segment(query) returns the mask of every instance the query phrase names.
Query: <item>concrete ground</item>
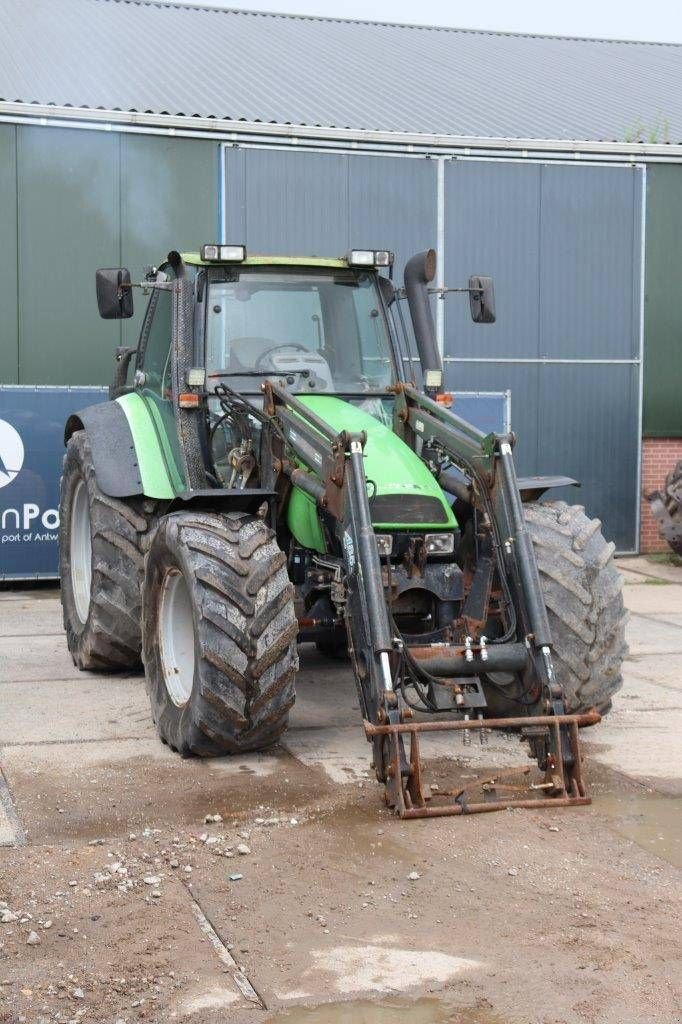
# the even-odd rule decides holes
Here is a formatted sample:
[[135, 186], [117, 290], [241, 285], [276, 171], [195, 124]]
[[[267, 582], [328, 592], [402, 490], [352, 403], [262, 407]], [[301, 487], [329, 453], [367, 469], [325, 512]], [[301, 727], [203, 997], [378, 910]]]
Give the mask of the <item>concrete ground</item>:
[[[190, 1021], [195, 1024], [283, 1021], [336, 1024], [394, 1022], [473, 1024], [669, 1024], [682, 1018], [679, 983], [682, 751], [682, 570], [640, 559], [621, 560], [630, 617], [625, 686], [606, 721], [583, 734], [593, 806], [402, 822], [388, 814], [371, 771], [350, 670], [304, 649], [295, 711], [284, 744], [270, 754], [205, 762], [179, 759], [161, 745], [152, 729], [143, 678], [78, 673], [66, 652], [57, 590], [0, 593], [0, 1022]], [[524, 764], [517, 739], [499, 738], [484, 747], [441, 735], [425, 744], [426, 776], [442, 789], [453, 779], [466, 779], [491, 766]]]

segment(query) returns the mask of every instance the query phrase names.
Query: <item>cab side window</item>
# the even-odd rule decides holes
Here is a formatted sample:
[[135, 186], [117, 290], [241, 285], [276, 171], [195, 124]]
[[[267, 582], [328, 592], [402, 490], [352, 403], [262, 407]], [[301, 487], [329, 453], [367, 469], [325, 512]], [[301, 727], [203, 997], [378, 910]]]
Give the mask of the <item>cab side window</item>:
[[[173, 292], [165, 289], [154, 289], [146, 313], [140, 341], [140, 365], [145, 375], [145, 387], [164, 398], [171, 397], [164, 393], [170, 386], [170, 352], [172, 332], [172, 320]], [[168, 281], [172, 279], [170, 269], [157, 273], [157, 281]]]

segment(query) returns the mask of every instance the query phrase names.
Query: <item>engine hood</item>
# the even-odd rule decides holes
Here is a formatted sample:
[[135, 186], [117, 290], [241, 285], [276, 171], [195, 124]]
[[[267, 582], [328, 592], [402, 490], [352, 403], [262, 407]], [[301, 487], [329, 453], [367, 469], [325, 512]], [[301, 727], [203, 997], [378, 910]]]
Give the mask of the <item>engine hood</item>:
[[425, 529], [452, 529], [457, 525], [450, 506], [442, 490], [422, 460], [382, 422], [365, 410], [338, 397], [321, 395], [297, 395], [301, 402], [336, 431], [367, 432], [367, 441], [364, 449], [366, 477], [374, 484], [375, 490], [370, 489], [370, 511], [375, 528], [388, 530]]

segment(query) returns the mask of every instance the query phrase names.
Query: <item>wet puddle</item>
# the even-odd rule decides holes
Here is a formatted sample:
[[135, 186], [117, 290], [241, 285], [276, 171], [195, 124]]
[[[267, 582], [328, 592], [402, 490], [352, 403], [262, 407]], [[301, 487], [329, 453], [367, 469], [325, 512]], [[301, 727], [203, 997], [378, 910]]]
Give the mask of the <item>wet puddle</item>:
[[678, 868], [682, 868], [682, 799], [678, 797], [668, 797], [658, 793], [612, 793], [593, 797], [593, 807], [596, 812], [606, 817], [612, 830], [636, 843], [640, 847]]
[[399, 998], [377, 1002], [366, 1000], [327, 1004], [313, 1008], [296, 1008], [269, 1019], [268, 1023], [277, 1021], [286, 1024], [403, 1024], [407, 1018], [411, 1024], [513, 1024], [487, 1009], [457, 1008], [443, 999], [430, 997], [411, 1001]]

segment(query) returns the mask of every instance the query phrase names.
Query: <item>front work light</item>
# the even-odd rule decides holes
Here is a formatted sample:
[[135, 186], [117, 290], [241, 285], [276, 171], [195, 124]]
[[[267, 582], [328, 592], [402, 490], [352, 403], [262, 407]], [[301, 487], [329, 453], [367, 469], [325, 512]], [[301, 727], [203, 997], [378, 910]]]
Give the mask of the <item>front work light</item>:
[[426, 369], [424, 376], [424, 386], [428, 389], [438, 389], [442, 387], [443, 379], [443, 374], [441, 369]]
[[426, 534], [425, 539], [426, 549], [429, 554], [452, 554], [454, 551], [454, 533], [437, 533], [435, 534]]
[[385, 250], [351, 250], [347, 255], [346, 259], [350, 266], [369, 267], [391, 267], [393, 264], [394, 257], [392, 252]]
[[201, 259], [206, 262], [243, 262], [246, 258], [246, 247], [243, 245], [229, 245], [207, 244], [201, 247]]
[[378, 550], [380, 556], [390, 556], [392, 552], [393, 542], [393, 537], [389, 534], [376, 534], [376, 539]]

